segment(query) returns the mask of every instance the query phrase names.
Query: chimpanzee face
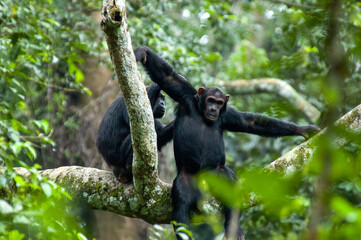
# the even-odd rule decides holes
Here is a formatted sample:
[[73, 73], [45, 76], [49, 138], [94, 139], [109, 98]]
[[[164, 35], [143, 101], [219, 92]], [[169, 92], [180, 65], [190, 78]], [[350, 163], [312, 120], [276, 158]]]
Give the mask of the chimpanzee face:
[[165, 114], [166, 110], [165, 103], [165, 95], [161, 92], [160, 92], [158, 97], [155, 103], [155, 105], [153, 109], [153, 114], [154, 118], [162, 118]]
[[219, 115], [222, 108], [224, 104], [224, 100], [221, 98], [217, 98], [213, 96], [210, 96], [206, 98], [205, 103], [204, 117], [208, 120], [213, 122], [217, 121]]
[[200, 101], [201, 109], [203, 116], [207, 121], [212, 122], [216, 122], [223, 109], [225, 109], [227, 103], [229, 99], [229, 95], [225, 95], [223, 91], [218, 88], [215, 87], [203, 88], [202, 87], [198, 89], [198, 96], [200, 97]]

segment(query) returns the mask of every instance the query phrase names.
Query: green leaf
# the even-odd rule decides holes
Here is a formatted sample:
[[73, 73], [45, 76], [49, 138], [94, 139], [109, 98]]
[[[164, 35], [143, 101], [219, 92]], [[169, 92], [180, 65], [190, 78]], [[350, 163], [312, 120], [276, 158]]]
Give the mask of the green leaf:
[[23, 124], [15, 119], [11, 119], [12, 127], [14, 130], [18, 131], [24, 128]]
[[0, 213], [5, 214], [3, 215], [9, 214], [13, 212], [13, 208], [7, 201], [3, 200], [0, 199]]
[[56, 145], [55, 141], [47, 137], [42, 137], [41, 140], [41, 142], [49, 144], [54, 147], [56, 146]]
[[10, 147], [14, 154], [17, 155], [18, 155], [23, 147], [23, 143], [17, 142], [13, 144], [10, 146]]
[[239, 18], [237, 16], [233, 15], [224, 15], [225, 20], [226, 19], [233, 20], [239, 20]]
[[82, 82], [84, 79], [84, 75], [82, 71], [78, 68], [77, 69], [75, 73], [75, 81], [78, 83]]
[[0, 178], [0, 187], [5, 187], [3, 188], [8, 187], [8, 183], [7, 178], [3, 175], [1, 175]]
[[19, 101], [16, 106], [21, 110], [22, 110], [22, 111], [26, 109], [27, 105], [26, 105], [25, 101]]
[[68, 59], [67, 63], [68, 61], [69, 71], [68, 69], [69, 74], [74, 74], [76, 83], [79, 83], [83, 81], [84, 79], [84, 74], [82, 72], [76, 65], [73, 61], [72, 59], [68, 58]]
[[27, 216], [20, 215], [16, 215], [14, 218], [14, 223], [23, 224], [29, 224], [31, 223], [29, 219], [30, 218], [25, 217]]
[[9, 232], [8, 235], [8, 240], [22, 240], [25, 236], [25, 234], [21, 233], [20, 234], [17, 230], [13, 230]]
[[48, 197], [52, 196], [52, 188], [48, 183], [44, 182], [42, 182], [41, 185], [41, 187], [45, 195]]
[[158, 231], [162, 231], [165, 229], [160, 225], [156, 224], [152, 227]]
[[10, 60], [14, 61], [18, 56], [18, 53], [19, 55], [21, 49], [21, 45], [19, 41], [15, 43], [11, 49], [10, 52], [9, 56]]
[[40, 167], [42, 166], [36, 163], [32, 166], [35, 168], [38, 169], [42, 168]]
[[27, 141], [26, 143], [25, 141], [24, 147], [28, 150], [27, 154], [30, 159], [35, 159], [37, 156], [35, 148], [32, 145], [32, 143]]
[[235, 206], [242, 207], [242, 202], [244, 202], [245, 197], [240, 190], [240, 187], [234, 182], [222, 175], [211, 172], [203, 172], [197, 176], [198, 181], [200, 189], [208, 191], [214, 196], [229, 206]]
[[46, 22], [47, 20], [50, 24], [51, 23], [57, 27], [61, 26], [60, 25], [58, 22], [53, 19], [49, 18], [46, 18]]
[[38, 21], [39, 24], [43, 26], [47, 29], [52, 29], [52, 27], [49, 23], [42, 21]]
[[27, 183], [23, 180], [23, 178], [19, 176], [15, 176], [14, 178], [14, 182], [15, 181], [17, 186], [23, 186]]
[[84, 88], [83, 86], [82, 91], [86, 92], [89, 96], [92, 96], [92, 92], [89, 88], [85, 87]]
[[86, 44], [73, 41], [70, 43], [74, 46], [75, 46], [80, 49], [85, 51], [89, 51], [89, 50]]
[[33, 120], [33, 124], [37, 127], [43, 130], [45, 134], [49, 134], [51, 129], [50, 130], [49, 123], [47, 120], [41, 119], [43, 120]]
[[340, 197], [334, 197], [331, 202], [331, 205], [334, 210], [339, 214], [348, 222], [350, 222], [361, 221], [361, 211], [357, 208], [353, 206], [346, 200]]
[[77, 238], [80, 240], [87, 240], [87, 237], [81, 233], [77, 233]]

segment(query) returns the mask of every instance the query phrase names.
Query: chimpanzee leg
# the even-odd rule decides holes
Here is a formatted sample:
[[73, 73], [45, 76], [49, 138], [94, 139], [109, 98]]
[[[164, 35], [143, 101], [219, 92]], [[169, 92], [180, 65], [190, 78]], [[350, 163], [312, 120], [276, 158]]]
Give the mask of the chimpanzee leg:
[[118, 147], [117, 152], [117, 160], [116, 164], [112, 167], [114, 174], [120, 182], [125, 183], [131, 182], [132, 180], [132, 164], [133, 152], [131, 139], [131, 135], [130, 134], [123, 140], [122, 144]]
[[133, 153], [132, 143], [131, 139], [131, 135], [129, 134], [127, 138], [124, 141], [122, 145], [123, 145], [123, 149], [122, 150], [125, 157], [124, 156], [125, 162], [125, 166], [127, 170], [132, 171]]
[[[232, 211], [232, 209], [226, 206], [224, 206], [225, 221], [224, 224], [225, 234], [225, 238], [231, 237], [230, 234], [235, 231], [236, 235], [236, 240], [245, 240], [244, 235], [238, 221], [240, 215], [239, 211], [235, 210]], [[229, 178], [233, 181], [237, 180], [236, 179], [234, 172], [229, 168], [224, 166], [218, 166], [216, 170], [223, 175], [224, 175]], [[232, 218], [232, 214], [236, 214], [237, 222], [236, 221], [237, 226], [232, 226]]]
[[[200, 193], [198, 189], [193, 186], [193, 182], [192, 175], [183, 172], [179, 172], [177, 176], [173, 182], [172, 193], [173, 215], [173, 220], [178, 224], [183, 224], [187, 225], [189, 230], [190, 215], [190, 211], [197, 207], [197, 201], [200, 197]], [[177, 234], [177, 230], [182, 226], [174, 226], [178, 240], [182, 240], [183, 238]], [[187, 239], [192, 239], [189, 235]]]

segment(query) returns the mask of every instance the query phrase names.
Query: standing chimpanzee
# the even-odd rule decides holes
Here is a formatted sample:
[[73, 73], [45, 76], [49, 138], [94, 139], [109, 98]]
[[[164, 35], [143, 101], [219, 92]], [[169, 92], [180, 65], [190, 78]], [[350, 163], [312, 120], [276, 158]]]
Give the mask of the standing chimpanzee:
[[[211, 170], [219, 172], [234, 180], [234, 172], [225, 166], [225, 155], [223, 135], [223, 131], [244, 132], [270, 137], [301, 135], [307, 138], [307, 133], [319, 131], [317, 126], [300, 126], [259, 114], [240, 112], [233, 108], [226, 106], [230, 95], [225, 95], [223, 91], [217, 87], [199, 88], [198, 91], [184, 78], [173, 70], [172, 66], [147, 47], [141, 47], [135, 50], [136, 59], [142, 63], [150, 77], [157, 84], [173, 99], [178, 102], [176, 117], [174, 124], [174, 152], [178, 172], [172, 186], [173, 219], [177, 222], [189, 225], [189, 212], [197, 208], [197, 201], [200, 196], [200, 192], [193, 184], [193, 176], [201, 170]], [[225, 236], [228, 237], [230, 229], [231, 210], [225, 206]], [[237, 240], [245, 239], [239, 227], [237, 233]]]
[[[130, 131], [129, 118], [126, 107], [125, 101], [123, 97], [118, 97], [110, 106], [104, 116], [100, 124], [96, 140], [96, 144], [99, 151], [108, 165], [112, 170], [116, 178], [121, 182], [126, 183], [132, 181], [132, 167], [133, 151]], [[166, 110], [164, 101], [165, 97], [161, 90], [157, 84], [154, 84], [147, 88], [147, 94], [150, 101], [155, 122], [155, 128], [157, 135], [157, 146], [159, 150], [167, 143], [173, 139], [173, 122], [165, 126], [156, 118], [162, 118], [164, 115]]]

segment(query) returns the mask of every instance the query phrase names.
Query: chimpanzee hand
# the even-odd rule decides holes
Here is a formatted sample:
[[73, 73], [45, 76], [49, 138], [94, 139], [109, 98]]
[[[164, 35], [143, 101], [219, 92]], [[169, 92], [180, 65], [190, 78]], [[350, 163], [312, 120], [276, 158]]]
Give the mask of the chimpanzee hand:
[[311, 138], [313, 136], [318, 133], [321, 129], [318, 127], [314, 125], [310, 125], [306, 126], [302, 126], [301, 128], [300, 135], [301, 135], [307, 139]]
[[146, 63], [147, 57], [147, 48], [145, 47], [141, 47], [137, 48], [134, 52], [135, 58], [136, 56], [136, 61], [139, 61], [143, 63], [144, 64]]

